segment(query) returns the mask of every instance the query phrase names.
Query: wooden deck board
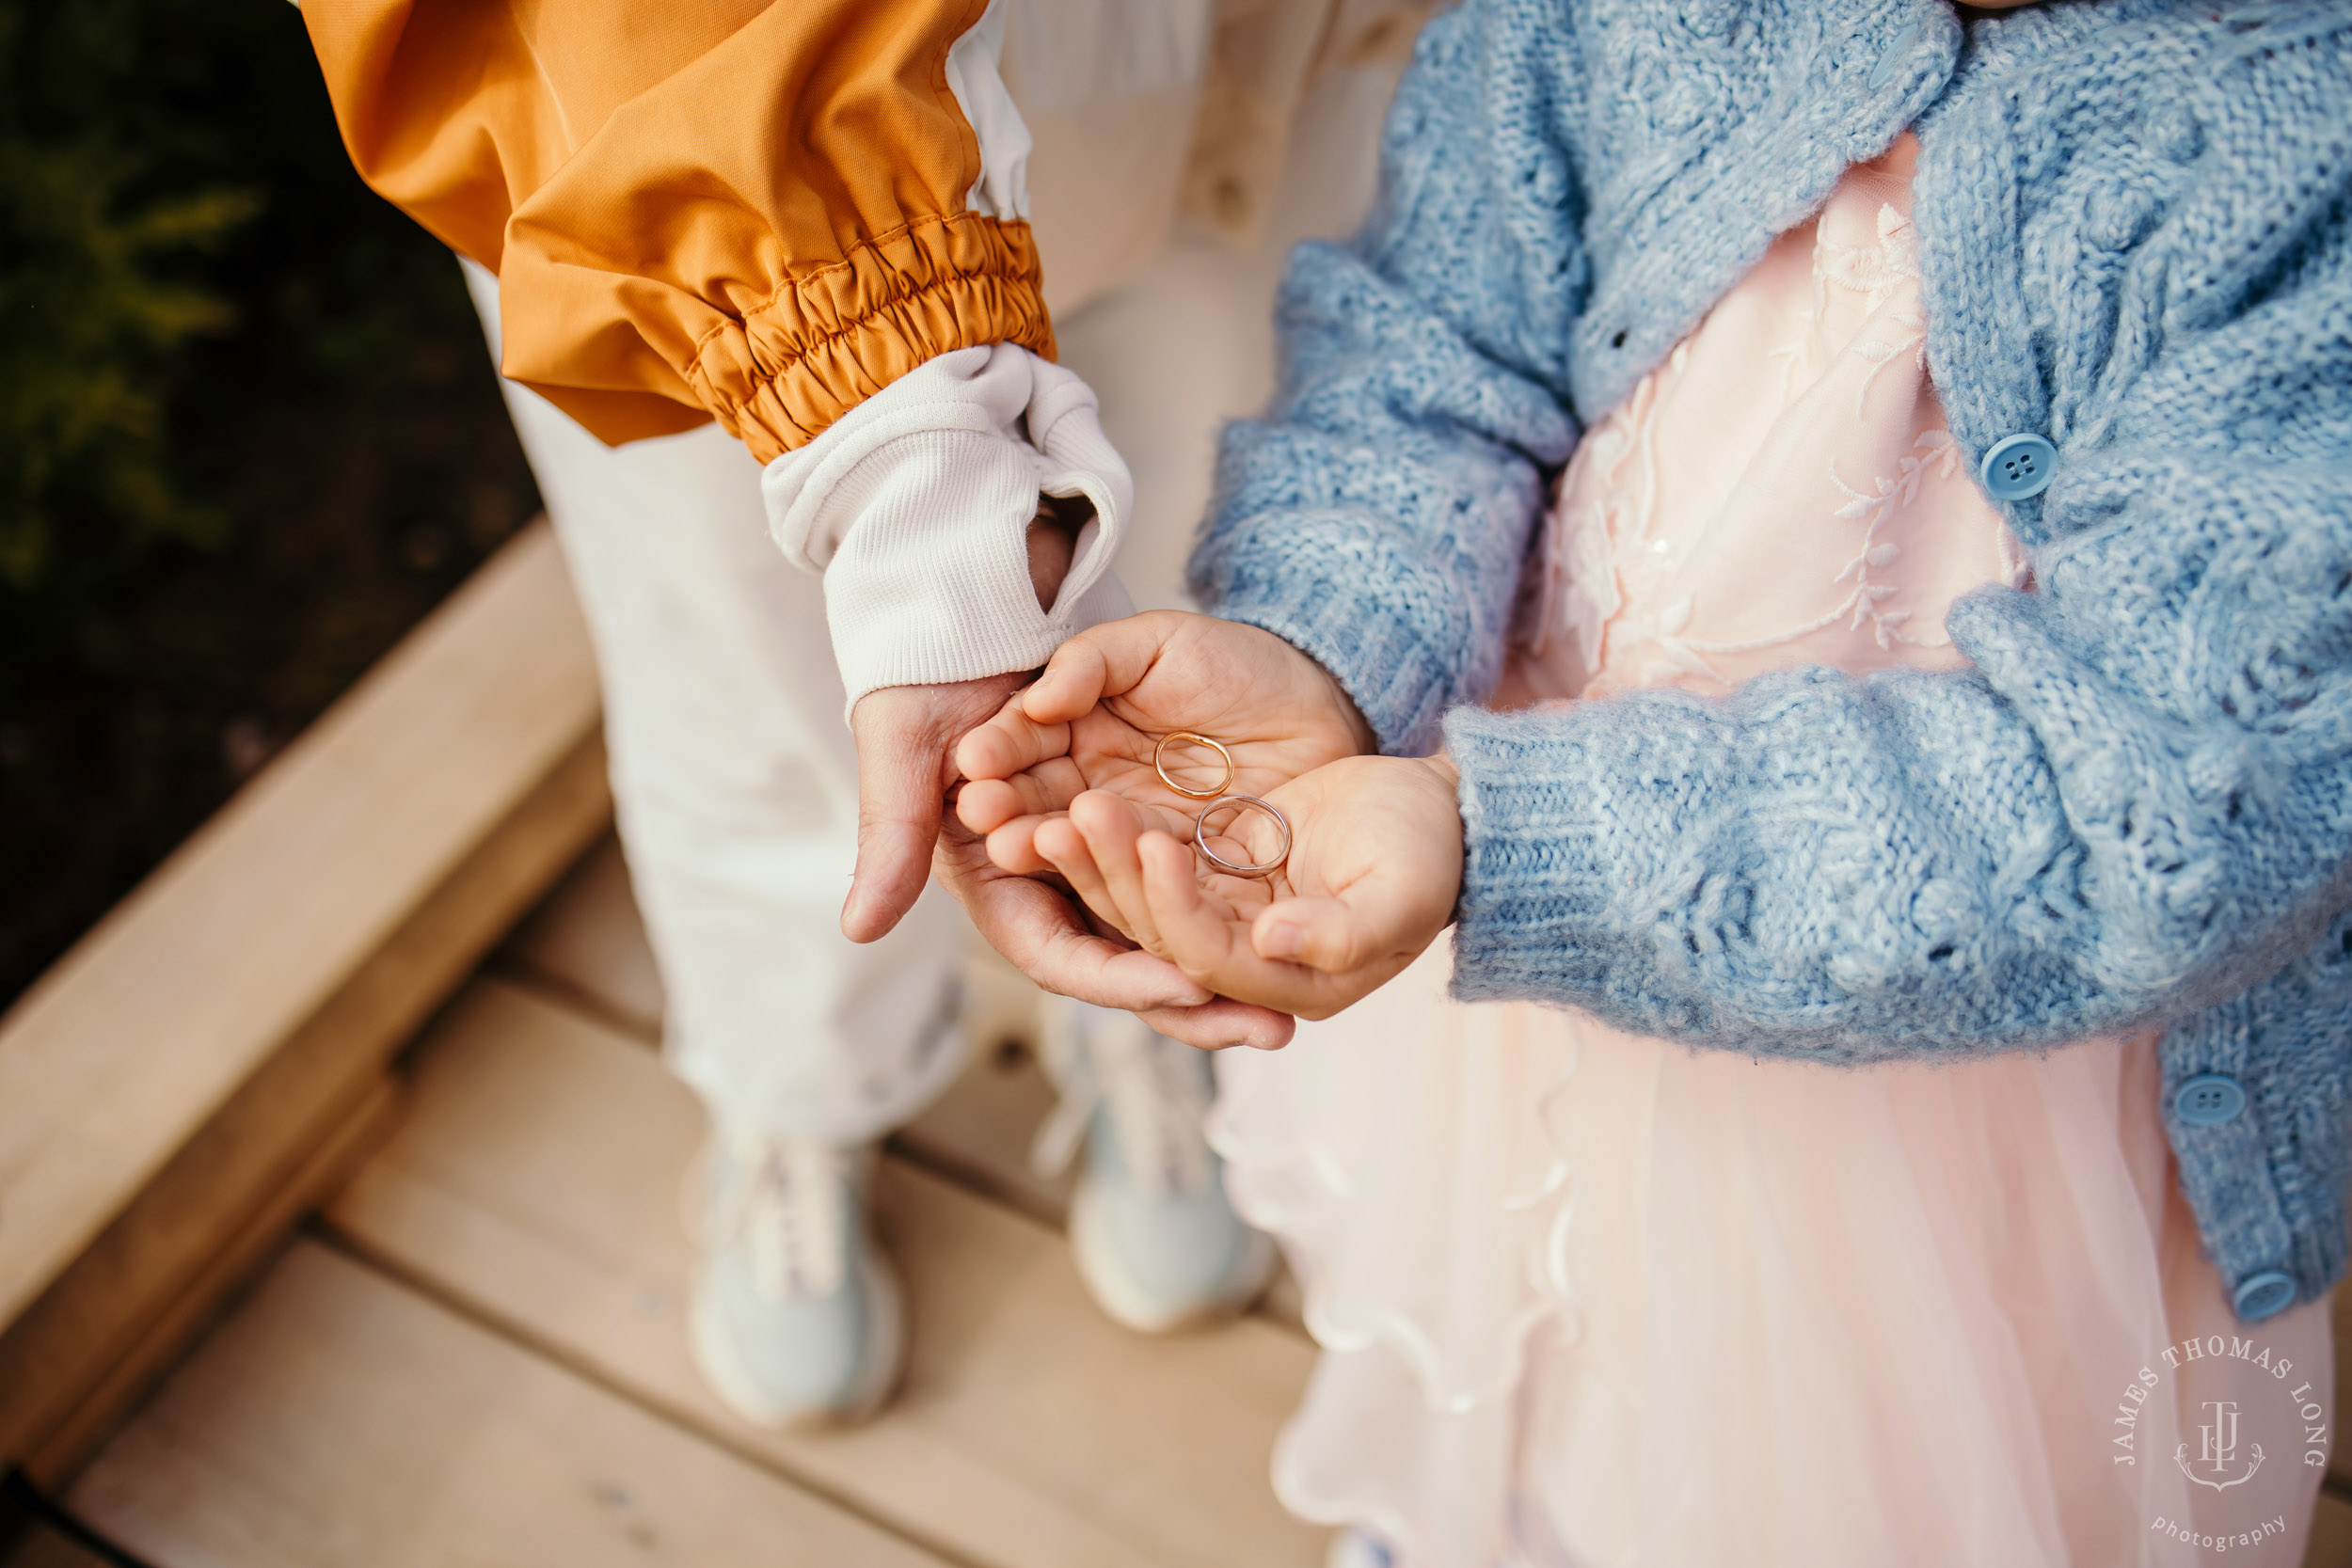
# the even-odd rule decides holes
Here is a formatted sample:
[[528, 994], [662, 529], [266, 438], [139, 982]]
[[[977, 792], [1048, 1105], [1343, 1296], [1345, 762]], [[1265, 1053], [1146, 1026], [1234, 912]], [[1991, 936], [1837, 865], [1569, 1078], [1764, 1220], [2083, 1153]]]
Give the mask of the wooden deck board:
[[[551, 538], [542, 528], [511, 545], [202, 829], [0, 1020], [0, 1183], [11, 1241], [0, 1253], [0, 1322], [7, 1322], [64, 1269], [274, 1048], [299, 1027], [474, 848], [481, 835], [596, 732], [597, 692], [588, 643]], [[493, 666], [501, 679], [481, 678], [495, 651], [529, 648], [530, 654]], [[437, 750], [455, 765], [420, 771], [405, 763]]]
[[163, 1317], [202, 1321], [190, 1289], [231, 1287], [214, 1261], [250, 1229], [373, 1089], [389, 1059], [611, 822], [593, 662], [555, 542], [542, 525], [521, 533], [147, 880], [0, 1021], [0, 1466], [48, 1451], [104, 1386], [123, 1381], [125, 1357], [158, 1358], [150, 1327]]
[[361, 1252], [604, 1384], [812, 1487], [975, 1563], [1027, 1568], [1070, 1564], [1306, 1565], [1318, 1560], [1321, 1534], [1287, 1517], [1271, 1496], [1266, 1471], [1275, 1434], [1302, 1392], [1312, 1352], [1297, 1336], [1255, 1318], [1203, 1336], [1149, 1339], [1115, 1327], [1086, 1300], [1061, 1240], [1045, 1227], [898, 1160], [886, 1161], [877, 1183], [877, 1218], [909, 1285], [914, 1345], [903, 1395], [881, 1421], [850, 1433], [819, 1436], [763, 1433], [733, 1420], [705, 1389], [689, 1358], [681, 1322], [690, 1259], [678, 1196], [701, 1136], [699, 1109], [645, 1050], [618, 1032], [513, 985], [481, 981], [452, 1009], [416, 1058], [409, 1118], [328, 1212], [328, 1221]]
[[2352, 1503], [2333, 1494], [2323, 1494], [2319, 1498], [2302, 1568], [2352, 1568]]
[[105, 1375], [24, 1460], [24, 1469], [36, 1484], [54, 1489], [74, 1476], [105, 1438], [137, 1405], [205, 1328], [238, 1285], [259, 1272], [298, 1219], [336, 1194], [397, 1119], [399, 1105], [397, 1080], [380, 1078], [371, 1093], [339, 1128], [275, 1191], [269, 1202], [211, 1253], [202, 1270], [167, 1308], [144, 1326]]
[[68, 1499], [78, 1517], [158, 1568], [391, 1568], [429, 1564], [677, 1565], [681, 1568], [790, 1564], [819, 1568], [943, 1568], [938, 1559], [526, 1352], [370, 1269], [312, 1242], [297, 1242], [260, 1287], [87, 1471]]

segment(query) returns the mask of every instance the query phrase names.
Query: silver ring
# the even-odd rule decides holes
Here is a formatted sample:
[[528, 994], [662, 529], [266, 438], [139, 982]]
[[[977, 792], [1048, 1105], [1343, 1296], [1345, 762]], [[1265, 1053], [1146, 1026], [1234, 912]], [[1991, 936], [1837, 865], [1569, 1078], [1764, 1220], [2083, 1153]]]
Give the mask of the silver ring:
[[[1258, 878], [1269, 876], [1283, 865], [1292, 847], [1292, 828], [1281, 811], [1260, 798], [1229, 794], [1212, 801], [1201, 809], [1197, 818], [1193, 843], [1200, 854], [1217, 868], [1232, 875]], [[1280, 832], [1280, 847], [1274, 859], [1262, 864], [1236, 863], [1226, 861], [1208, 847], [1207, 820], [1212, 814], [1227, 804], [1257, 809], [1272, 818]]]

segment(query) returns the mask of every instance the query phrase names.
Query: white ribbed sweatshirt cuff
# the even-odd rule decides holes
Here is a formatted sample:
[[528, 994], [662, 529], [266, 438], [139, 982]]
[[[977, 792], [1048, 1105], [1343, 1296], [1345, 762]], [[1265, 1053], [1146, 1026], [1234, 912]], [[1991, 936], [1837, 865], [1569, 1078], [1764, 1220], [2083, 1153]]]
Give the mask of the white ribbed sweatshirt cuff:
[[[958, 681], [1038, 667], [1069, 635], [1132, 611], [1131, 601], [1108, 568], [1132, 508], [1132, 481], [1123, 461], [1100, 430], [1095, 395], [1081, 378], [1015, 344], [964, 348], [933, 358], [855, 408], [807, 446], [774, 459], [762, 477], [771, 533], [789, 561], [823, 575], [830, 630], [850, 705], [879, 687]], [[1072, 567], [1052, 610], [1040, 610], [1029, 576], [1026, 536], [1041, 495], [1088, 498], [1095, 512], [1077, 538]]]

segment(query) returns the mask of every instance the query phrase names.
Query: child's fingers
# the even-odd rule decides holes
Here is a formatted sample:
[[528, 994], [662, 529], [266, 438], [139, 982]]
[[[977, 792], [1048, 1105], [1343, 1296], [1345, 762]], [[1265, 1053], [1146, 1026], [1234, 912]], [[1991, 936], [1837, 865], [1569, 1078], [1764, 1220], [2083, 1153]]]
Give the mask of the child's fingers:
[[1006, 779], [1069, 752], [1071, 738], [1068, 723], [1039, 723], [1022, 709], [1022, 695], [1017, 692], [996, 715], [963, 736], [957, 743], [953, 758], [961, 776], [972, 781]]
[[1167, 629], [1159, 617], [1147, 614], [1095, 626], [1073, 636], [1056, 651], [1041, 676], [1018, 696], [1026, 716], [1042, 724], [1065, 723], [1079, 718], [1105, 698], [1130, 691], [1149, 671], [1165, 640]]
[[[1181, 1018], [1201, 1008], [1231, 1009], [1164, 960], [1112, 941], [1085, 923], [1061, 892], [1028, 877], [980, 877], [965, 879], [958, 891], [979, 931], [1023, 973], [1048, 989], [1107, 1006], [1147, 1009], [1173, 1008]], [[1262, 1024], [1267, 1021], [1226, 1018], [1205, 1021]]]
[[1028, 815], [1021, 790], [1013, 782], [991, 779], [965, 783], [955, 796], [955, 810], [958, 820], [972, 832], [985, 834], [1017, 816]]
[[1060, 874], [1089, 911], [1134, 942], [1138, 940], [1125, 918], [1123, 911], [1108, 890], [1085, 838], [1066, 816], [1056, 816], [1039, 823], [1033, 836], [1035, 852], [1053, 870]]
[[1035, 839], [1038, 830], [1047, 822], [1060, 820], [1060, 813], [1045, 816], [1023, 816], [1000, 825], [986, 835], [985, 846], [989, 860], [1000, 870], [1021, 876], [1034, 876], [1053, 871], [1056, 867], [1037, 850]]
[[1100, 790], [1079, 796], [1071, 805], [1070, 821], [1086, 841], [1093, 865], [1103, 880], [1107, 895], [1122, 911], [1122, 929], [1147, 949], [1157, 949], [1149, 901], [1144, 894], [1142, 865], [1136, 847], [1148, 824], [1136, 808], [1120, 798]]
[[1136, 847], [1142, 865], [1145, 896], [1158, 940], [1151, 948], [1175, 963], [1187, 976], [1223, 995], [1294, 1013], [1313, 1000], [1299, 981], [1317, 978], [1295, 966], [1265, 961], [1248, 946], [1247, 925], [1205, 894], [1197, 878], [1191, 849], [1163, 832], [1142, 834]]
[[[1291, 1015], [1226, 998], [1217, 998], [1201, 1006], [1144, 1010], [1137, 1015], [1159, 1034], [1202, 1049], [1218, 1050], [1239, 1045], [1260, 1050], [1279, 1050], [1294, 1037], [1295, 1021]], [[1152, 962], [1166, 964], [1166, 960], [1153, 958]]]
[[1087, 787], [1077, 766], [1066, 758], [1055, 758], [1008, 779], [988, 779], [965, 783], [957, 793], [957, 816], [965, 827], [977, 833], [988, 833], [1019, 816], [1041, 816], [1066, 809], [1071, 800]]

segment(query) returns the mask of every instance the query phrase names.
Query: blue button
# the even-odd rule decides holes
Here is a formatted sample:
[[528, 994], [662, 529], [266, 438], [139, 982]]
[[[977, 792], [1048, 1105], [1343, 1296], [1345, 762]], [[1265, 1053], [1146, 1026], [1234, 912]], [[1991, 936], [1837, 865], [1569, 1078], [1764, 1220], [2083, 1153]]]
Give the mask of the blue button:
[[1997, 500], [2019, 500], [2040, 494], [2050, 483], [2056, 472], [2058, 454], [2055, 446], [2042, 436], [2022, 432], [2003, 438], [1987, 451], [1980, 466], [1980, 477], [1986, 492]]
[[2242, 1322], [2252, 1323], [2273, 1317], [2294, 1303], [2297, 1292], [2296, 1283], [2291, 1275], [2278, 1271], [2268, 1271], [2249, 1276], [2239, 1285], [2233, 1298], [2234, 1310]]
[[1921, 24], [1915, 20], [1899, 31], [1882, 55], [1871, 71], [1867, 84], [1868, 90], [1875, 91], [1884, 87], [1894, 74], [1900, 57], [1910, 50], [1916, 41], [1921, 32]]
[[2185, 1079], [2176, 1089], [2173, 1103], [2179, 1121], [2196, 1127], [2220, 1126], [2236, 1118], [2246, 1109], [2247, 1094], [2235, 1079], [2226, 1074], [2210, 1073]]

